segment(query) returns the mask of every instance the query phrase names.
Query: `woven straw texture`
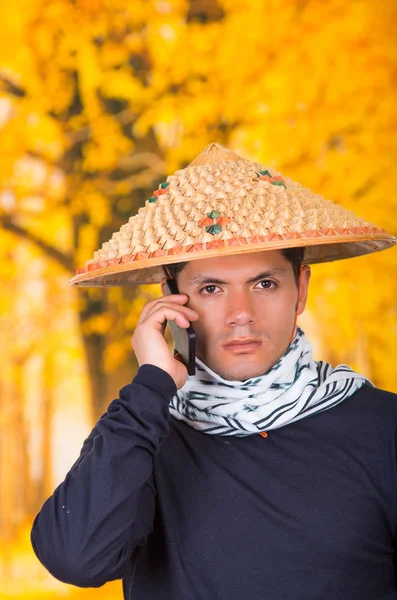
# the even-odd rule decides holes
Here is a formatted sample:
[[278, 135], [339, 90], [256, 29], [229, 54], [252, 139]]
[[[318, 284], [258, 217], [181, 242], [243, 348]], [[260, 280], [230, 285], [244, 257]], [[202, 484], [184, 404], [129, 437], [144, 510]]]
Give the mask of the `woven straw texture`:
[[219, 144], [210, 144], [189, 166], [168, 177], [130, 220], [101, 247], [71, 281], [72, 285], [94, 286], [157, 283], [163, 278], [162, 265], [209, 257], [304, 246], [306, 264], [331, 261], [383, 250], [395, 244], [396, 239], [382, 229], [338, 205], [316, 194], [277, 172], [260, 164], [246, 160]]

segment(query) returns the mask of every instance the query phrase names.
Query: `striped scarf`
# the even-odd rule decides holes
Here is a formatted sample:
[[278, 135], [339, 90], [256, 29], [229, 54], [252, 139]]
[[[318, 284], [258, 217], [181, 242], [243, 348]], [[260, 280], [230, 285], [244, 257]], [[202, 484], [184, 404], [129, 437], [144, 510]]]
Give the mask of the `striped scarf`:
[[200, 360], [196, 358], [196, 375], [189, 377], [186, 383], [172, 399], [169, 406], [171, 415], [205, 434], [241, 437], [274, 429], [327, 410], [349, 398], [369, 380], [356, 373], [346, 365], [340, 365], [335, 368], [325, 362], [313, 360], [311, 347], [302, 330], [298, 327], [295, 336], [284, 354], [265, 375], [242, 381], [228, 381], [221, 377]]

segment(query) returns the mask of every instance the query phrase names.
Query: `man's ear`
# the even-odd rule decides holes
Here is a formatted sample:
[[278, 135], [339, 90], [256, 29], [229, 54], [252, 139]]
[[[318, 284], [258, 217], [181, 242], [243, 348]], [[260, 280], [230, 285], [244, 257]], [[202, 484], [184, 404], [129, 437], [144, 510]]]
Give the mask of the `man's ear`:
[[306, 304], [308, 295], [308, 291], [311, 274], [310, 266], [304, 265], [301, 270], [300, 279], [299, 291], [297, 313], [299, 315], [301, 315], [305, 309]]
[[164, 296], [166, 295], [165, 282], [167, 278], [165, 277], [161, 280], [160, 284], [162, 295]]

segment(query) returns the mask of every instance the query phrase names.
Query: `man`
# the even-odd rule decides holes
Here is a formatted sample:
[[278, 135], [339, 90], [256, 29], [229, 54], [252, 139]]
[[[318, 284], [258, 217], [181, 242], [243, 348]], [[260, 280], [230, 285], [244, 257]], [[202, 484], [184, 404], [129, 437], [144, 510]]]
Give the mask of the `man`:
[[[122, 577], [126, 599], [203, 600], [238, 600], [242, 598], [282, 600], [389, 600], [397, 598], [395, 559], [397, 522], [396, 395], [373, 388], [367, 380], [344, 365], [337, 367], [313, 360], [310, 346], [295, 320], [305, 309], [310, 277], [309, 263], [351, 256], [391, 246], [395, 240], [382, 231], [254, 163], [250, 163], [217, 145], [211, 145], [186, 169], [172, 176], [138, 215], [78, 273], [72, 283], [101, 285], [160, 280], [162, 264], [167, 278], [175, 279], [179, 293], [151, 301], [143, 310], [132, 340], [140, 370], [131, 384], [123, 388], [86, 441], [77, 462], [37, 515], [32, 532], [32, 544], [40, 560], [58, 579], [80, 586], [97, 586]], [[193, 323], [197, 338], [196, 375], [188, 377], [186, 367], [171, 353], [164, 339], [165, 321], [174, 321], [183, 329]], [[179, 222], [174, 217], [173, 206], [179, 206]]]

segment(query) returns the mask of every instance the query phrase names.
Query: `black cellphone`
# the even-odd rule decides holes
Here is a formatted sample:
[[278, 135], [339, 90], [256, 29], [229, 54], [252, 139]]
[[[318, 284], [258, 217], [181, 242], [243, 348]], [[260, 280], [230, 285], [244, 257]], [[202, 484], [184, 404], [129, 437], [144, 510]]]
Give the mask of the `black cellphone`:
[[[195, 358], [196, 336], [195, 332], [191, 324], [187, 329], [181, 327], [174, 321], [166, 321], [174, 340], [174, 354], [179, 353], [183, 363], [186, 367], [189, 375], [195, 375]], [[180, 294], [175, 280], [171, 279], [167, 279], [165, 282], [166, 294]]]

